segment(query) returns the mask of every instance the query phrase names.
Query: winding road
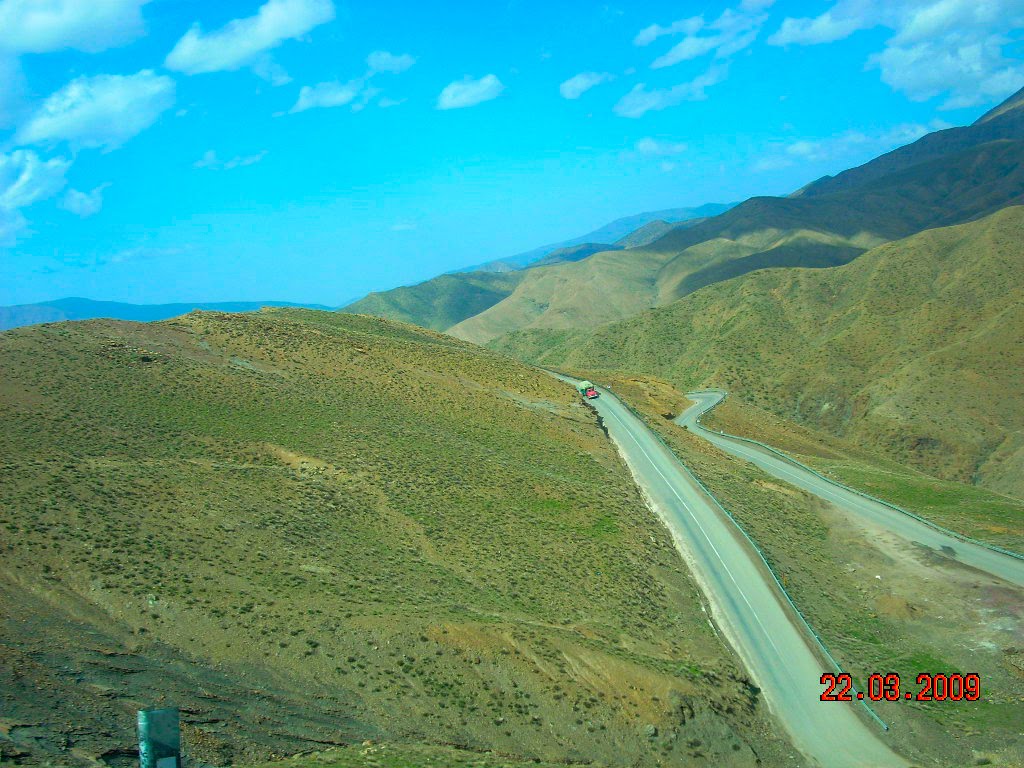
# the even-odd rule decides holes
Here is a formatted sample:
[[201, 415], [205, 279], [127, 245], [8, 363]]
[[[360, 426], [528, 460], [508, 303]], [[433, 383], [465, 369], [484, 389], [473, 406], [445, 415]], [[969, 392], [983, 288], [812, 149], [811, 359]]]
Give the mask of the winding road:
[[892, 507], [888, 506], [824, 478], [803, 465], [745, 439], [710, 430], [700, 424], [699, 418], [724, 400], [725, 393], [718, 390], [706, 390], [686, 394], [695, 404], [674, 420], [724, 451], [754, 464], [772, 476], [805, 490], [878, 527], [956, 561], [1018, 586], [1024, 586], [1024, 559], [997, 550], [976, 542], [965, 540]]
[[884, 731], [857, 711], [859, 705], [820, 701], [820, 674], [833, 669], [785, 599], [769, 571], [743, 535], [681, 463], [629, 409], [603, 388], [601, 397], [592, 402], [647, 499], [666, 524], [710, 604], [712, 616], [761, 690], [770, 709], [785, 727], [796, 747], [814, 764], [827, 768], [885, 768], [909, 765], [886, 744]]

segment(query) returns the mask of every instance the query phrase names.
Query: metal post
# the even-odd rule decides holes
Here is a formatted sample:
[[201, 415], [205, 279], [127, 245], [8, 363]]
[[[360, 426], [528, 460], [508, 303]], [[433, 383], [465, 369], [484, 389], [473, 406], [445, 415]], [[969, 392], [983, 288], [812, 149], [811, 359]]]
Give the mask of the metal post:
[[138, 728], [140, 763], [140, 768], [182, 768], [179, 715], [178, 708], [138, 710]]

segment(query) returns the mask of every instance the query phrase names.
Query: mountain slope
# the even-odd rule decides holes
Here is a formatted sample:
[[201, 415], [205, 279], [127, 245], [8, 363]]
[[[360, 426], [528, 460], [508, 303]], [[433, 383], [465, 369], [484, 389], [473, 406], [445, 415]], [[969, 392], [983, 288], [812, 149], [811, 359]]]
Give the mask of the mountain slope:
[[[964, 130], [959, 139], [920, 140], [929, 151], [911, 150], [844, 179], [829, 192], [821, 185], [789, 198], [755, 197], [716, 217], [688, 226], [677, 226], [644, 246], [568, 264], [534, 269], [506, 299], [450, 328], [452, 334], [483, 344], [517, 329], [585, 327], [624, 318], [638, 310], [669, 303], [701, 287], [757, 269], [788, 267], [828, 267], [847, 263], [872, 247], [927, 229], [965, 222], [1024, 201], [1024, 111], [1012, 98], [1001, 114]], [[622, 277], [623, 283], [615, 287], [609, 277]], [[617, 294], [630, 294], [628, 302], [617, 298]], [[596, 269], [608, 271], [606, 276], [594, 275]]]
[[435, 330], [444, 330], [466, 318], [479, 314], [508, 296], [523, 278], [519, 272], [470, 272], [443, 275], [413, 286], [402, 287], [382, 292], [375, 292], [343, 308], [343, 312], [372, 315], [411, 323]]
[[513, 257], [442, 275], [415, 285], [373, 293], [344, 307], [345, 312], [373, 315], [412, 323], [435, 330], [446, 330], [462, 321], [481, 313], [510, 295], [524, 277], [524, 270], [538, 266], [580, 261], [596, 253], [620, 249], [621, 245], [604, 245], [620, 238], [655, 217], [667, 217], [674, 221], [703, 217], [728, 209], [729, 205], [709, 204], [693, 209], [672, 209], [641, 214], [617, 220], [586, 235], [561, 243], [545, 246]]
[[562, 242], [547, 245], [509, 257], [466, 268], [460, 271], [503, 271], [523, 269], [535, 264], [554, 251], [588, 243], [614, 243], [653, 221], [659, 220], [671, 223], [678, 223], [715, 216], [731, 208], [736, 203], [726, 204], [711, 203], [692, 208], [677, 208], [646, 212], [617, 219], [591, 232]]
[[48, 302], [0, 307], [0, 331], [28, 325], [69, 320], [83, 320], [105, 318], [146, 322], [168, 319], [196, 310], [232, 312], [258, 311], [261, 307], [305, 307], [315, 309], [330, 309], [326, 306], [280, 302], [203, 302], [160, 304], [135, 304], [116, 302], [98, 301], [82, 298], [65, 298]]
[[588, 243], [557, 249], [530, 265], [532, 268], [554, 264], [580, 261], [596, 253], [607, 251], [621, 250], [624, 246], [604, 243]]
[[931, 230], [876, 248], [845, 266], [819, 270], [792, 269], [759, 271], [707, 287], [671, 304], [592, 331], [524, 331], [495, 342], [494, 346], [537, 363], [591, 371], [620, 370], [662, 376], [682, 387], [718, 384], [784, 417], [825, 428], [941, 477], [976, 483], [1006, 493], [1024, 496], [1024, 269], [1024, 207], [1014, 206], [969, 224]]
[[[720, 766], [753, 766], [759, 757], [786, 761], [760, 701], [712, 630], [669, 537], [645, 505], [595, 417], [565, 384], [510, 359], [439, 334], [370, 317], [289, 309], [238, 315], [200, 312], [158, 324], [93, 321], [24, 328], [0, 334], [0, 524], [0, 704], [7, 724], [1, 746], [35, 762], [89, 765], [131, 756], [135, 708], [162, 702], [182, 707], [191, 758], [216, 766], [364, 741], [447, 744], [541, 761], [653, 766], [661, 759], [687, 762], [695, 744]], [[664, 737], [655, 754], [644, 727]]]
[[865, 164], [833, 176], [827, 176], [808, 185], [795, 195], [807, 197], [843, 191], [861, 186], [891, 173], [1001, 139], [1019, 139], [1024, 133], [1024, 88], [968, 126], [950, 128], [930, 133], [909, 145], [898, 148]]
[[[849, 191], [827, 195], [793, 198], [754, 198], [717, 217], [690, 228], [677, 228], [645, 247], [592, 257], [584, 262], [534, 269], [507, 298], [450, 329], [453, 334], [482, 344], [516, 329], [581, 327], [621, 319], [640, 309], [667, 303], [710, 283], [766, 267], [823, 267], [847, 263], [875, 245], [929, 228], [966, 221], [1024, 200], [1024, 141], [1000, 140], [907, 169]], [[608, 278], [621, 275], [628, 278], [616, 287]], [[617, 293], [630, 293], [630, 302], [613, 299]], [[543, 273], [547, 270], [559, 270], [557, 278]], [[607, 272], [597, 280], [595, 270]], [[604, 290], [595, 292], [595, 282]]]

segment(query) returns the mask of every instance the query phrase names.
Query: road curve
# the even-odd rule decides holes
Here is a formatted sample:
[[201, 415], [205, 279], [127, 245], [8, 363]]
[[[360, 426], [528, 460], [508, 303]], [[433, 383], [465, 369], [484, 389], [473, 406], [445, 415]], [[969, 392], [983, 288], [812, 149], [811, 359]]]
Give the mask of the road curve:
[[955, 536], [914, 517], [828, 480], [796, 462], [741, 438], [709, 430], [699, 423], [700, 417], [724, 399], [726, 393], [716, 390], [706, 390], [686, 394], [695, 404], [674, 420], [724, 451], [754, 464], [771, 475], [820, 497], [855, 515], [904, 539], [927, 547], [935, 552], [1015, 585], [1024, 587], [1024, 559]]
[[715, 621], [743, 661], [774, 715], [782, 722], [794, 744], [811, 763], [826, 768], [885, 768], [909, 765], [886, 745], [882, 728], [866, 722], [855, 709], [855, 704], [820, 701], [820, 674], [833, 669], [819, 658], [814, 642], [800, 626], [766, 567], [731, 520], [722, 514], [676, 457], [654, 436], [647, 426], [604, 388], [600, 398], [592, 402], [646, 497], [670, 530], [677, 545], [709, 601]]

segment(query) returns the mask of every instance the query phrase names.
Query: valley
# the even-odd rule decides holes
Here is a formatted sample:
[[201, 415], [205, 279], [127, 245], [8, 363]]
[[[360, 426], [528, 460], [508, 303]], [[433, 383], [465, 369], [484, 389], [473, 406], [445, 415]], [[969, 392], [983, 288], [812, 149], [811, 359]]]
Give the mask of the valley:
[[[247, 16], [123, 0], [43, 14], [0, 0], [0, 249], [7, 301], [0, 318], [0, 766], [126, 768], [139, 765], [138, 710], [178, 708], [188, 768], [944, 768], [1024, 766], [1024, 95], [1024, 70], [1013, 62], [1024, 10], [931, 1], [874, 8], [841, 2], [807, 19], [760, 0], [673, 20], [674, 9], [588, 9], [504, 4], [500, 10], [268, 0]], [[79, 57], [105, 54], [111, 66], [145, 48], [147, 26], [174, 20], [183, 37], [133, 75], [98, 74]], [[977, 696], [914, 697], [922, 675], [978, 676]], [[824, 700], [823, 676], [848, 673], [857, 699]], [[565, 30], [589, 45], [587, 70], [567, 69]], [[320, 59], [288, 56], [333, 23]], [[633, 56], [665, 46], [641, 67], [612, 57], [615, 44]], [[146, 128], [166, 131], [149, 148], [122, 149]], [[881, 43], [842, 62], [821, 50]], [[386, 33], [410, 48], [356, 50]], [[180, 301], [223, 294], [295, 301]], [[863, 696], [897, 675], [900, 693]], [[727, 97], [758, 53], [746, 90]]]

